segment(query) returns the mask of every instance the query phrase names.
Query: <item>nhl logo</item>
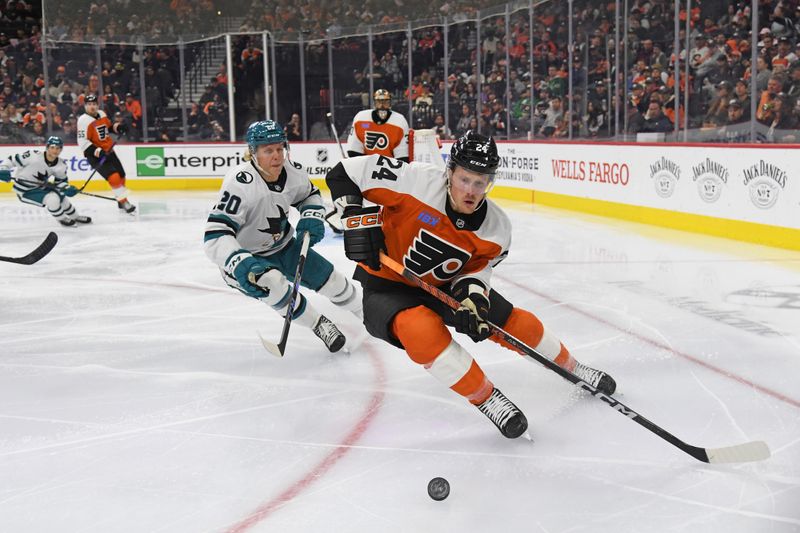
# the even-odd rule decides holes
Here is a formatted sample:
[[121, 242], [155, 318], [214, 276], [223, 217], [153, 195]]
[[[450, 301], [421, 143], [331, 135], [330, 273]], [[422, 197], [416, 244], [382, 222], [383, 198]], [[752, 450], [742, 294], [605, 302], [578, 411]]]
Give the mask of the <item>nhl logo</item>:
[[316, 153], [316, 158], [319, 163], [324, 163], [328, 161], [328, 152], [327, 148], [323, 147], [319, 148], [317, 148]]

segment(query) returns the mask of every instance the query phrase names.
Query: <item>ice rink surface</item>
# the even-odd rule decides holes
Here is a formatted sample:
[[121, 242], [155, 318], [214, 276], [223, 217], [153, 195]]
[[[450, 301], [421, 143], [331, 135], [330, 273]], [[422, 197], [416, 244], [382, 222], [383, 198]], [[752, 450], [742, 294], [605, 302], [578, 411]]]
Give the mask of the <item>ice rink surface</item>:
[[[53, 229], [61, 239], [50, 255], [32, 267], [0, 262], [0, 531], [18, 533], [87, 532], [424, 532], [800, 532], [800, 254], [505, 201], [515, 226], [510, 255], [496, 270], [493, 285], [515, 304], [534, 311], [582, 361], [614, 375], [622, 401], [690, 444], [711, 448], [764, 439], [774, 455], [761, 463], [716, 466], [700, 463], [546, 369], [488, 341], [478, 344], [460, 337], [497, 386], [526, 413], [534, 441], [505, 439], [477, 410], [389, 345], [368, 338], [350, 354], [330, 354], [308, 330], [293, 327], [285, 359], [273, 358], [262, 348], [256, 332], [277, 341], [283, 320], [264, 305], [227, 288], [202, 249], [203, 226], [213, 193], [143, 193], [134, 198], [140, 208], [136, 219], [119, 213], [112, 203], [78, 196], [77, 208], [94, 218], [93, 225], [62, 229], [44, 210], [22, 205], [10, 194], [0, 195], [0, 255], [25, 255]], [[315, 248], [349, 275], [354, 267], [344, 256], [341, 239], [330, 234]], [[362, 326], [313, 293], [309, 298], [335, 319], [352, 339], [365, 335]], [[427, 482], [438, 475], [450, 480], [450, 498], [437, 503], [426, 495]]]

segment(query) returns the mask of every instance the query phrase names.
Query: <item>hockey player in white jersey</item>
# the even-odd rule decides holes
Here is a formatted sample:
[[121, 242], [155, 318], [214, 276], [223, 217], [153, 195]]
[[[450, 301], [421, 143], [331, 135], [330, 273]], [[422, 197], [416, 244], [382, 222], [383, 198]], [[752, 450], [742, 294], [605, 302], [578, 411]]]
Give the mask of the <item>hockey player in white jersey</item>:
[[[77, 223], [86, 224], [91, 223], [91, 217], [78, 215], [75, 208], [68, 198], [75, 196], [79, 190], [68, 183], [66, 162], [59, 157], [63, 149], [63, 142], [58, 136], [51, 136], [46, 141], [44, 151], [30, 150], [11, 156], [0, 164], [0, 181], [14, 182], [13, 189], [21, 202], [47, 208], [50, 214], [64, 226], [73, 226]], [[11, 170], [15, 170], [13, 178]]]
[[[287, 159], [286, 154], [288, 144], [284, 129], [276, 121], [266, 120], [252, 123], [245, 134], [248, 147], [247, 161], [229, 170], [224, 179], [219, 198], [209, 215], [204, 238], [206, 255], [219, 267], [225, 283], [249, 296], [263, 301], [284, 316], [288, 310], [293, 279], [302, 239], [296, 238], [288, 217], [291, 207], [301, 212], [295, 234], [309, 233], [311, 247], [324, 237], [323, 207], [320, 192], [311, 182], [306, 172]], [[360, 290], [346, 277], [335, 270], [330, 262], [310, 248], [300, 284], [325, 296], [334, 304], [362, 318]], [[326, 345], [332, 353], [341, 349], [346, 339], [334, 323], [314, 309], [300, 292], [293, 314], [293, 321], [310, 328]], [[251, 283], [251, 274], [255, 276], [256, 283]]]

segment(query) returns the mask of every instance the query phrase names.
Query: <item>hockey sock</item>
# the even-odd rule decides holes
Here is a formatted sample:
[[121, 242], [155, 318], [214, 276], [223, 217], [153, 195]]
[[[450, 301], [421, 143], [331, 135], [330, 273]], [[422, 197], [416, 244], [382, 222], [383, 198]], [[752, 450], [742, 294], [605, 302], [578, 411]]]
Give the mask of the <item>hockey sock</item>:
[[322, 295], [327, 297], [331, 302], [351, 312], [360, 318], [363, 318], [361, 294], [356, 285], [347, 278], [338, 272], [334, 270], [331, 274], [328, 279], [317, 292]]
[[67, 197], [61, 198], [56, 192], [49, 192], [44, 197], [42, 202], [52, 216], [58, 220], [66, 220], [70, 218], [66, 211], [72, 208], [74, 212], [70, 202], [65, 198]]
[[[515, 307], [503, 328], [509, 333], [534, 349], [563, 368], [572, 371], [575, 367], [576, 362], [567, 349], [556, 337], [546, 330], [540, 320], [534, 315], [528, 311]], [[509, 344], [493, 335], [490, 339], [513, 351], [517, 351]]]
[[[269, 305], [284, 317], [287, 312], [292, 293], [292, 286], [281, 272], [276, 269], [270, 269], [258, 278], [257, 284], [267, 290], [266, 295], [258, 299]], [[293, 322], [305, 327], [312, 328], [320, 315], [300, 292], [296, 299], [293, 314]]]
[[122, 201], [126, 199], [128, 194], [128, 190], [125, 186], [125, 178], [121, 176], [118, 172], [114, 172], [106, 179], [111, 187], [114, 194], [118, 201]]
[[413, 361], [424, 366], [428, 372], [441, 382], [476, 405], [484, 401], [492, 392], [493, 386], [477, 363], [459, 344], [455, 342], [438, 314], [424, 306], [419, 306], [399, 312], [392, 323], [392, 332], [402, 344]]

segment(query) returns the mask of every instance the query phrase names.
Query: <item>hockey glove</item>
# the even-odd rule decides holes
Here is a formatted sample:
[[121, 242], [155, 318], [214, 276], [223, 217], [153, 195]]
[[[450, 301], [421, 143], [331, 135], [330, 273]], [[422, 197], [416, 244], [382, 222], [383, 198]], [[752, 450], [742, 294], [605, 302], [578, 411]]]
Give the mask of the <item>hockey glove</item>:
[[12, 175], [10, 170], [4, 169], [0, 169], [0, 181], [5, 182], [11, 182], [12, 180]]
[[474, 278], [464, 278], [454, 285], [452, 291], [454, 298], [460, 302], [460, 307], [454, 311], [454, 318], [456, 330], [469, 336], [476, 342], [482, 341], [489, 337], [492, 333], [488, 323], [490, 303], [485, 293], [485, 288], [482, 283]]
[[266, 292], [250, 281], [250, 273], [255, 278], [267, 271], [269, 265], [261, 258], [254, 256], [245, 250], [239, 250], [231, 255], [226, 262], [224, 269], [228, 276], [235, 278], [241, 291], [250, 297], [257, 298], [264, 296]]
[[307, 205], [300, 208], [301, 217], [297, 225], [296, 232], [297, 238], [300, 239], [303, 232], [308, 232], [310, 237], [309, 246], [313, 246], [324, 238], [325, 233], [324, 220], [325, 212], [323, 207], [318, 205]]
[[372, 206], [370, 207], [349, 207], [345, 209], [343, 218], [345, 254], [347, 258], [357, 262], [362, 262], [375, 271], [381, 268], [380, 260], [380, 251], [386, 251], [384, 235], [382, 229], [382, 220], [380, 214], [380, 206]]
[[78, 190], [75, 186], [69, 185], [64, 185], [66, 186], [59, 187], [58, 190], [59, 192], [67, 197], [72, 197], [78, 194]]

